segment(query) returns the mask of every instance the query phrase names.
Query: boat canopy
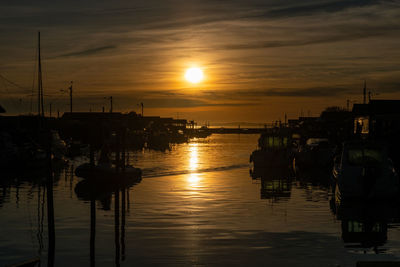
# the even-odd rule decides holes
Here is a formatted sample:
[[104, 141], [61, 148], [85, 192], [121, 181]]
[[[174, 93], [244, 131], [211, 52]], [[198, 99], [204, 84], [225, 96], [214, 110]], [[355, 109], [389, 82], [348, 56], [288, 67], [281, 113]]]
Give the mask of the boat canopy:
[[259, 141], [259, 145], [261, 148], [268, 149], [274, 149], [287, 148], [288, 144], [288, 139], [287, 137], [277, 136], [263, 136]]

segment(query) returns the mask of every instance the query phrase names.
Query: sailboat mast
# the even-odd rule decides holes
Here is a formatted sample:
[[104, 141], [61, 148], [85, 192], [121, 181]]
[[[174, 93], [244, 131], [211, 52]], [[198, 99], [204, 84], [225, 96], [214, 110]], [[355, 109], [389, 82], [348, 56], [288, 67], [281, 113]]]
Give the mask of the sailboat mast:
[[73, 110], [72, 105], [72, 93], [73, 85], [73, 81], [71, 81], [71, 86], [69, 87], [70, 93], [70, 112], [71, 114]]
[[41, 62], [41, 58], [40, 39], [40, 30], [38, 33], [38, 115], [44, 117], [44, 109], [43, 92], [42, 75]]
[[363, 96], [363, 104], [366, 104], [366, 80], [364, 80]]
[[40, 90], [41, 84], [41, 75], [40, 52], [40, 32], [38, 32], [38, 95], [38, 99], [37, 103], [38, 113], [39, 117], [41, 114], [41, 107], [40, 103], [41, 97], [40, 99], [41, 92], [41, 88]]

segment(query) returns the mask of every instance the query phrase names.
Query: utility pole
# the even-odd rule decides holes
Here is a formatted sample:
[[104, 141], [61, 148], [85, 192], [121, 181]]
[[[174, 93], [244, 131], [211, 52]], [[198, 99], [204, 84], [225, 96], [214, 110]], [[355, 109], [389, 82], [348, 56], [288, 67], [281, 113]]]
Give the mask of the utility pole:
[[142, 118], [144, 116], [143, 107], [144, 109], [143, 102], [141, 102], [141, 103], [141, 114]]
[[52, 115], [52, 103], [50, 103], [49, 106], [49, 116], [51, 119]]
[[71, 81], [71, 84], [69, 88], [70, 92], [70, 113], [74, 112], [73, 111], [73, 107], [72, 102], [73, 104], [72, 99], [72, 93], [73, 85], [73, 81]]

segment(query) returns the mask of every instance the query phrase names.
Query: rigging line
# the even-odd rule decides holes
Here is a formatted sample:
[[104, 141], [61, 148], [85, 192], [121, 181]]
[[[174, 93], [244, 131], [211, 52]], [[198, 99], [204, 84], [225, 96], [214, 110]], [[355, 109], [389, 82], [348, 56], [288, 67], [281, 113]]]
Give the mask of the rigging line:
[[53, 104], [59, 104], [60, 102], [66, 100], [60, 95], [48, 95], [48, 100], [49, 98], [48, 102], [49, 101]]
[[69, 104], [65, 103], [62, 103], [66, 101], [65, 97], [66, 93], [66, 91], [59, 91], [61, 92], [56, 92], [56, 93], [52, 95], [47, 95], [52, 98], [50, 100], [52, 104], [57, 105], [61, 103], [62, 105], [59, 106], [65, 107]]
[[4, 76], [5, 75], [0, 74], [0, 78], [1, 78], [11, 84], [20, 89], [25, 90], [23, 91], [27, 91], [30, 90], [10, 80]]
[[[16, 104], [16, 100], [13, 98], [8, 98], [8, 99], [3, 99], [3, 103], [4, 101], [5, 100], [5, 103], [9, 103], [7, 104], [13, 109], [15, 109], [18, 105]], [[2, 82], [4, 86], [4, 88], [7, 94], [11, 94], [10, 90], [8, 89], [7, 85], [3, 79]]]
[[63, 103], [63, 101], [65, 99], [58, 98], [53, 99], [55, 100], [51, 100], [51, 102], [53, 105], [66, 106], [68, 105], [65, 103]]
[[3, 76], [5, 75], [0, 74], [1, 81], [3, 85], [2, 88], [7, 94], [12, 95], [12, 96], [8, 98], [9, 99], [3, 99], [3, 103], [5, 101], [9, 106], [12, 109], [16, 111], [21, 110], [21, 106], [23, 111], [24, 110], [26, 109], [23, 107], [23, 103], [22, 98], [24, 97], [16, 97], [11, 89], [9, 89], [9, 85], [7, 85], [7, 82], [12, 85], [19, 87], [17, 88], [22, 88], [18, 85], [16, 84], [11, 81], [5, 77]]

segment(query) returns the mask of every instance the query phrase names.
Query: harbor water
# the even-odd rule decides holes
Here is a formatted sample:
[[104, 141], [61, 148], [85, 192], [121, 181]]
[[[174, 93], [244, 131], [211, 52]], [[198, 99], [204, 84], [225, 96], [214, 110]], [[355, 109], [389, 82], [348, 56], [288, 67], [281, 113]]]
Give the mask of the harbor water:
[[[397, 216], [389, 216], [372, 227], [377, 234], [361, 234], [366, 222], [354, 222], [355, 218], [337, 217], [331, 203], [332, 193], [325, 172], [297, 178], [291, 173], [273, 171], [261, 179], [253, 179], [250, 173], [249, 155], [256, 149], [259, 135], [214, 134], [204, 139], [194, 139], [187, 143], [176, 145], [166, 152], [148, 150], [128, 153], [131, 164], [142, 169], [143, 174], [141, 182], [121, 189], [103, 188], [101, 194], [93, 195], [82, 190], [82, 179], [74, 176], [74, 168], [89, 159], [83, 158], [72, 160], [66, 168], [54, 173], [55, 266], [114, 266], [153, 265], [188, 266], [197, 265], [220, 266], [227, 265], [310, 266], [355, 266], [357, 261], [400, 260], [400, 224]], [[37, 256], [45, 267], [48, 259], [47, 192], [42, 176], [33, 171], [26, 173], [16, 172], [1, 178], [0, 201], [0, 266], [9, 265]], [[348, 242], [346, 237], [350, 228], [357, 233], [356, 227], [360, 228], [361, 241]], [[377, 235], [384, 236], [376, 241]]]

